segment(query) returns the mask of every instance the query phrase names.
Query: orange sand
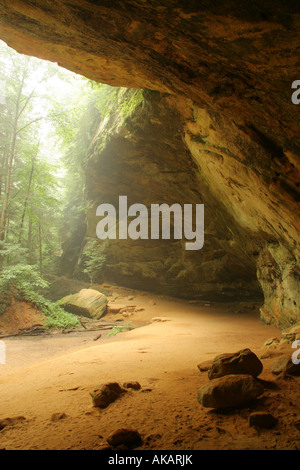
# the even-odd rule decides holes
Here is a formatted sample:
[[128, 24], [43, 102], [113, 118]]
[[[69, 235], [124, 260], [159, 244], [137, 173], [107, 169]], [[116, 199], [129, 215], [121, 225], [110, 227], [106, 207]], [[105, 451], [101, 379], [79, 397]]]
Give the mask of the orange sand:
[[[208, 381], [207, 373], [199, 373], [197, 363], [215, 358], [217, 354], [236, 351], [247, 346], [260, 357], [264, 341], [272, 336], [280, 337], [280, 330], [262, 324], [256, 312], [238, 314], [227, 308], [218, 306], [206, 307], [183, 301], [140, 293], [122, 289], [116, 302], [125, 303], [127, 295], [134, 295], [134, 304], [145, 309], [129, 317], [125, 321], [144, 322], [146, 325], [110, 338], [104, 335], [100, 340], [92, 341], [97, 332], [85, 335], [60, 335], [44, 338], [24, 339], [16, 338], [7, 340], [7, 365], [0, 365], [0, 387], [1, 393], [0, 418], [22, 416], [26, 418], [0, 431], [0, 449], [100, 449], [107, 446], [106, 439], [110, 433], [121, 427], [136, 428], [145, 440], [142, 449], [175, 449], [179, 450], [202, 449], [300, 449], [300, 432], [295, 425], [299, 413], [300, 378], [277, 380], [270, 372], [270, 367], [276, 358], [272, 357], [263, 360], [264, 370], [260, 377], [272, 383], [254, 407], [220, 413], [200, 406], [197, 401], [197, 389]], [[139, 381], [142, 387], [140, 391], [131, 390], [103, 411], [93, 407], [90, 392], [101, 384], [115, 380], [121, 385], [126, 381]], [[269, 410], [280, 420], [275, 430], [258, 431], [248, 426], [249, 413], [255, 410]], [[147, 323], [154, 317], [164, 317], [169, 321]], [[64, 413], [61, 420], [50, 419], [54, 413]]]

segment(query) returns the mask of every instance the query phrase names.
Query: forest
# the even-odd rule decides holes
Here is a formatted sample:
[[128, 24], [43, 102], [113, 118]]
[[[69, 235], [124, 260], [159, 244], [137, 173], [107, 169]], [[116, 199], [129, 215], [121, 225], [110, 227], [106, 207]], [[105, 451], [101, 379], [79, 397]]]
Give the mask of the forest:
[[[19, 54], [1, 41], [0, 46], [0, 252], [0, 313], [3, 313], [13, 298], [31, 302], [47, 316], [47, 327], [63, 327], [77, 325], [78, 319], [44, 297], [41, 293], [48, 285], [45, 276], [57, 273], [64, 239], [68, 236], [69, 230], [85, 212], [83, 167], [84, 157], [100, 112], [98, 103], [105, 87], [66, 70], [53, 63]], [[85, 269], [87, 277], [97, 263], [91, 250], [85, 261]]]

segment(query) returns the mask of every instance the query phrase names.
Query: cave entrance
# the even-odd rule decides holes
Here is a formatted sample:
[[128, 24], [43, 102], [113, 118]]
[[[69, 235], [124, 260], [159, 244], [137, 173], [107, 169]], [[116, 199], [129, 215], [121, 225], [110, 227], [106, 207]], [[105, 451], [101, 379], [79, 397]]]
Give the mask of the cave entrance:
[[[22, 57], [21, 61], [1, 43], [3, 76], [0, 98], [2, 128], [1, 163], [1, 219], [0, 326], [2, 346], [1, 367], [2, 398], [0, 428], [4, 431], [1, 446], [10, 449], [104, 449], [108, 444], [116, 449], [115, 432], [121, 427], [127, 430], [138, 429], [139, 447], [146, 449], [178, 449], [231, 448], [233, 434], [236, 449], [247, 447], [250, 437], [254, 449], [268, 446], [270, 434], [252, 436], [244, 420], [253, 411], [249, 407], [224, 419], [222, 414], [209, 413], [195, 402], [195, 391], [207, 382], [207, 367], [218, 354], [250, 348], [259, 355], [261, 347], [269, 337], [279, 336], [278, 328], [261, 324], [259, 317], [261, 291], [256, 281], [255, 265], [247, 253], [242, 255], [228, 226], [229, 221], [198, 176], [198, 168], [182, 141], [181, 116], [172, 98], [147, 90], [118, 89], [90, 83], [57, 68]], [[142, 240], [95, 244], [96, 206], [103, 200], [112, 204], [125, 191], [136, 201], [159, 203], [163, 201], [191, 204], [200, 201], [208, 206], [207, 242], [203, 253], [196, 255], [183, 249], [181, 240], [147, 241]], [[120, 396], [103, 409], [95, 403], [95, 395], [103, 385], [121, 389]], [[286, 390], [284, 406], [286, 411], [295, 394], [292, 387]], [[281, 398], [273, 390], [265, 392], [278, 409]], [[268, 361], [264, 371], [266, 380], [272, 369]], [[278, 440], [281, 447], [287, 447], [284, 434]], [[288, 411], [283, 426], [291, 423]], [[20, 390], [15, 390], [15, 383], [22, 383]]]

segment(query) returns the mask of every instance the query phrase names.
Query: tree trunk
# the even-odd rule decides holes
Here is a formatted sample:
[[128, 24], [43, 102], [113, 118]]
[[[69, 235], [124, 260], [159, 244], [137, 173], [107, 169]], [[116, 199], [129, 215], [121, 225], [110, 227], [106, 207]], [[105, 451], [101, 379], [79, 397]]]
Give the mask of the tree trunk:
[[27, 263], [31, 265], [34, 264], [34, 256], [32, 244], [32, 219], [31, 217], [29, 218], [28, 231], [27, 243], [28, 253], [28, 258]]
[[21, 220], [19, 235], [19, 239], [18, 240], [20, 244], [21, 242], [23, 229], [26, 212], [30, 194], [32, 182], [34, 171], [34, 167], [35, 159], [37, 158], [39, 147], [40, 142], [39, 140], [37, 147], [36, 153], [35, 154], [32, 158], [32, 163], [30, 175], [28, 185], [27, 191], [25, 199], [23, 212]]
[[43, 268], [42, 261], [42, 237], [41, 224], [39, 219], [39, 270], [41, 275], [42, 273]]
[[18, 131], [18, 122], [21, 115], [20, 110], [21, 99], [23, 90], [26, 73], [26, 69], [24, 69], [17, 97], [15, 111], [14, 121], [13, 125], [12, 138], [10, 150], [8, 158], [7, 169], [6, 174], [5, 189], [4, 193], [3, 200], [2, 210], [0, 218], [0, 242], [3, 242], [5, 237], [5, 229], [7, 214], [7, 210], [9, 202], [11, 185], [11, 178], [14, 160], [17, 135]]

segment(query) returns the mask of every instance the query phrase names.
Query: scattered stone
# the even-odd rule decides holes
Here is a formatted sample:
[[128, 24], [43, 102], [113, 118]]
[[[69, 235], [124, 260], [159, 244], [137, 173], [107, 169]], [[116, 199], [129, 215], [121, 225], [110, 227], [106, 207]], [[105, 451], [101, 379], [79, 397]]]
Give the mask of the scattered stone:
[[53, 422], [57, 422], [61, 420], [66, 419], [68, 416], [63, 412], [64, 413], [57, 412], [55, 413], [53, 413], [51, 417], [51, 421]]
[[126, 393], [126, 389], [121, 388], [119, 384], [115, 382], [112, 383], [104, 384], [98, 389], [94, 390], [94, 392], [90, 394], [92, 398], [95, 407], [106, 408], [109, 404], [113, 402], [123, 394]]
[[170, 318], [164, 317], [153, 317], [151, 320], [151, 322], [163, 322], [170, 321]]
[[78, 293], [67, 296], [62, 299], [58, 302], [58, 305], [67, 311], [74, 314], [88, 317], [96, 319], [100, 319], [106, 312], [107, 306], [107, 299], [105, 295], [96, 290], [92, 289], [83, 289]]
[[291, 343], [296, 340], [300, 339], [300, 322], [297, 323], [288, 328], [283, 330], [281, 334], [281, 342], [287, 343]]
[[127, 308], [124, 305], [112, 304], [109, 303], [107, 306], [107, 313], [119, 313], [121, 310]]
[[135, 307], [123, 307], [120, 311], [121, 314], [125, 314], [134, 313], [135, 309]]
[[250, 414], [249, 419], [249, 427], [254, 426], [262, 428], [272, 429], [273, 428], [277, 425], [278, 421], [278, 419], [274, 417], [271, 413], [263, 411], [261, 412], [254, 412]]
[[2, 419], [0, 419], [0, 430], [1, 430], [8, 426], [10, 427], [15, 425], [27, 419], [23, 416], [15, 416], [17, 417], [10, 418], [10, 417]]
[[277, 347], [276, 346], [279, 344], [280, 341], [279, 338], [276, 337], [270, 338], [264, 342], [263, 347], [272, 348], [272, 349]]
[[122, 428], [115, 431], [110, 435], [107, 439], [108, 444], [114, 447], [124, 445], [130, 448], [134, 448], [140, 446], [143, 442], [143, 441], [138, 431], [137, 431], [133, 429], [126, 429]]
[[262, 372], [263, 366], [261, 362], [257, 356], [249, 349], [243, 349], [235, 353], [226, 353], [215, 357], [213, 361], [212, 365], [208, 372], [208, 376], [210, 380], [228, 375], [237, 374], [246, 374], [251, 376], [256, 377]]
[[129, 301], [133, 301], [134, 299], [134, 297], [133, 296], [129, 296], [128, 299]]
[[211, 368], [212, 364], [213, 361], [211, 360], [207, 361], [205, 361], [201, 363], [200, 362], [197, 366], [200, 371], [201, 372], [205, 372], [209, 370]]
[[238, 407], [246, 404], [254, 400], [264, 393], [264, 388], [262, 384], [255, 379], [254, 379], [252, 375], [240, 374], [241, 375], [232, 374], [211, 380], [208, 384], [201, 387], [198, 392], [198, 401], [202, 406], [212, 408], [217, 408]]
[[300, 375], [300, 364], [296, 365], [292, 361], [291, 355], [282, 355], [276, 362], [273, 366], [272, 368], [272, 372], [274, 375], [278, 375], [282, 373], [285, 373], [291, 375], [296, 375], [294, 376]]
[[125, 382], [123, 385], [124, 388], [128, 389], [131, 388], [129, 389], [139, 390], [141, 389], [141, 385], [137, 381], [133, 381], [131, 382]]
[[127, 318], [133, 315], [133, 312], [127, 312], [126, 309], [123, 313], [122, 311], [122, 316], [125, 318]]

